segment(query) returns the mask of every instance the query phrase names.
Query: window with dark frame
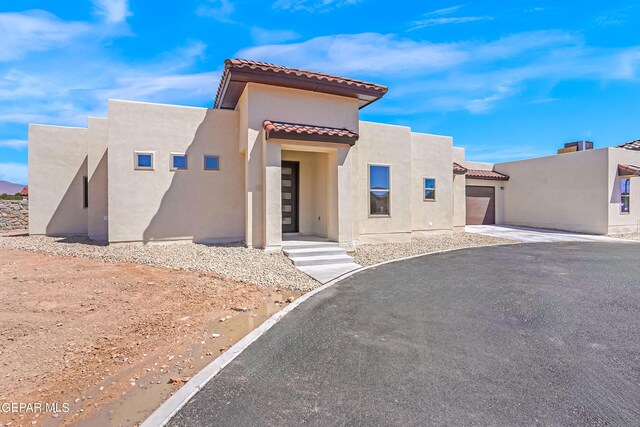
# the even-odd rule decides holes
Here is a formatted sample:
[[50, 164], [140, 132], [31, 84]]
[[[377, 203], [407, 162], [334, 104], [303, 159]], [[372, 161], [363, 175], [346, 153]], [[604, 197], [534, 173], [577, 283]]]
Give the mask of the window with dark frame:
[[423, 185], [424, 183], [424, 191], [423, 200], [426, 201], [435, 201], [436, 193], [436, 180], [433, 178], [424, 178]]
[[204, 158], [204, 168], [205, 170], [218, 171], [219, 169], [219, 158], [220, 157], [216, 156], [205, 155]]
[[390, 216], [390, 167], [383, 165], [369, 165], [369, 182], [370, 204], [370, 210], [369, 214], [372, 216]]
[[88, 208], [88, 178], [87, 176], [83, 176], [83, 208]]
[[622, 178], [620, 181], [620, 193], [621, 197], [620, 206], [620, 213], [630, 213], [630, 178]]

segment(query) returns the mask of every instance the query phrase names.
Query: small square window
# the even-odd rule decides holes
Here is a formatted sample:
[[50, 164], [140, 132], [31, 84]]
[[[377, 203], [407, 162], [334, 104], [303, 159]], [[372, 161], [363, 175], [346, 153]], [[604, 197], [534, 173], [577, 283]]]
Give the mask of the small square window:
[[424, 193], [423, 200], [426, 201], [435, 201], [436, 193], [436, 180], [433, 178], [424, 178]]
[[140, 170], [154, 170], [154, 154], [150, 152], [135, 152], [135, 169]]
[[171, 165], [170, 169], [174, 171], [179, 170], [187, 170], [187, 156], [184, 154], [176, 154], [172, 153], [171, 156], [171, 161], [170, 165]]
[[211, 156], [205, 155], [204, 158], [204, 168], [205, 170], [209, 170], [218, 171], [219, 169], [219, 157], [217, 156]]

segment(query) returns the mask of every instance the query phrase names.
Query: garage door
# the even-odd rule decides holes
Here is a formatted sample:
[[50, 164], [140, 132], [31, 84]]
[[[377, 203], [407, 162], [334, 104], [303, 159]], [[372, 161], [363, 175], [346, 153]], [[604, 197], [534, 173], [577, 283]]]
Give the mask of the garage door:
[[473, 186], [466, 186], [466, 225], [474, 225], [495, 224], [495, 187]]

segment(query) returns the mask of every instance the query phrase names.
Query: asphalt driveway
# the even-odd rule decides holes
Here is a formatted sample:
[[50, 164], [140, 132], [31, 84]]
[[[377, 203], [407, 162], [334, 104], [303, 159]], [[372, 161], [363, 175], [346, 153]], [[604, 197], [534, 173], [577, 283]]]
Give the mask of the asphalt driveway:
[[284, 318], [233, 361], [172, 419], [170, 426], [337, 425], [553, 425], [574, 426], [597, 425], [640, 425], [640, 243], [584, 243], [570, 242], [477, 248], [433, 255], [381, 266], [355, 275], [310, 299]]

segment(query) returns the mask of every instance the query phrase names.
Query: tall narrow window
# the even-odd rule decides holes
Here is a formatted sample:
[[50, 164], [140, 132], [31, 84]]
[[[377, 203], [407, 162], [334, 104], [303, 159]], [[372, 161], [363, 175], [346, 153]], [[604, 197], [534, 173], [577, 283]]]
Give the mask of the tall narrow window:
[[88, 178], [87, 176], [83, 176], [83, 208], [88, 208]]
[[435, 201], [436, 193], [436, 180], [433, 178], [424, 178], [424, 195], [423, 197], [424, 201]]
[[630, 213], [630, 178], [622, 178], [620, 181], [621, 206], [621, 213]]
[[390, 216], [390, 170], [389, 166], [379, 165], [369, 165], [369, 181], [370, 203], [370, 215], [375, 216]]

